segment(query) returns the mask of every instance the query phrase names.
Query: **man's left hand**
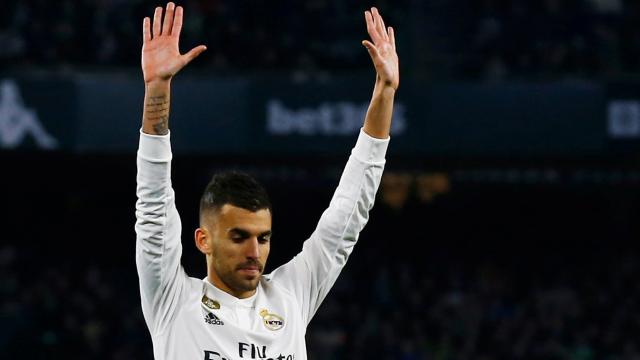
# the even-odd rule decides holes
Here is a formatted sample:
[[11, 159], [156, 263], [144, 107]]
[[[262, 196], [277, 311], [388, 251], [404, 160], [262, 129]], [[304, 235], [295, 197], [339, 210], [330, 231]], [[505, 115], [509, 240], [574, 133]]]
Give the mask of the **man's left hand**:
[[371, 57], [377, 73], [377, 82], [397, 90], [399, 83], [399, 63], [398, 56], [396, 52], [395, 35], [392, 27], [386, 28], [383, 20], [377, 9], [374, 7], [369, 11], [365, 11], [365, 18], [367, 26], [367, 30], [373, 42], [364, 39], [362, 43], [367, 49]]

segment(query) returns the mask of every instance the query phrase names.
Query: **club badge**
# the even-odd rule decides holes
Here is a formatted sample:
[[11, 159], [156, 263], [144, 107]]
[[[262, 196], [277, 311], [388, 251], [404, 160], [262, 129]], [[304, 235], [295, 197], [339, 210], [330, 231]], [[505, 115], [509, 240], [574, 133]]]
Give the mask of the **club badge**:
[[262, 309], [259, 314], [263, 318], [263, 322], [266, 328], [273, 331], [280, 330], [284, 325], [284, 320], [281, 316], [271, 313], [269, 313], [267, 309]]
[[209, 298], [205, 295], [203, 295], [202, 302], [203, 305], [210, 309], [211, 309], [215, 310], [220, 309], [220, 303], [217, 301]]

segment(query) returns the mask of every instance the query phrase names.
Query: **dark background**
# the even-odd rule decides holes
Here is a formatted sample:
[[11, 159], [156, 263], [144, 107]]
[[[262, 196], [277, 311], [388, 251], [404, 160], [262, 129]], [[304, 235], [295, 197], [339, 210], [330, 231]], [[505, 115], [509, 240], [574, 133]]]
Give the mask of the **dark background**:
[[[640, 311], [639, 258], [640, 170], [636, 140], [614, 144], [617, 150], [588, 156], [547, 153], [534, 157], [509, 156], [507, 152], [476, 156], [455, 152], [418, 155], [389, 152], [387, 169], [371, 218], [345, 270], [309, 326], [307, 336], [310, 359], [640, 359]], [[571, 81], [633, 81], [640, 73], [640, 7], [636, 1], [595, 0], [493, 1], [385, 1], [374, 4], [316, 0], [312, 1], [190, 1], [183, 3], [186, 15], [182, 50], [204, 42], [210, 49], [186, 69], [192, 76], [271, 76], [298, 83], [352, 76], [373, 77], [370, 61], [358, 42], [365, 37], [362, 13], [366, 6], [378, 5], [387, 23], [396, 27], [403, 79], [427, 86], [437, 83], [496, 84], [546, 84]], [[68, 150], [45, 151], [26, 148], [0, 150], [3, 221], [0, 254], [0, 354], [7, 359], [151, 359], [151, 341], [141, 315], [134, 260], [135, 154]], [[48, 76], [127, 76], [139, 79], [140, 24], [157, 3], [146, 1], [30, 1], [0, 1], [0, 66], [5, 77], [44, 74]], [[205, 277], [205, 261], [192, 244], [200, 193], [214, 172], [234, 168], [252, 173], [266, 185], [274, 205], [274, 236], [268, 271], [288, 260], [300, 249], [330, 198], [351, 147], [346, 145], [337, 155], [308, 157], [292, 151], [274, 155], [251, 152], [176, 155], [173, 162], [173, 180], [183, 224], [183, 264], [191, 276]]]

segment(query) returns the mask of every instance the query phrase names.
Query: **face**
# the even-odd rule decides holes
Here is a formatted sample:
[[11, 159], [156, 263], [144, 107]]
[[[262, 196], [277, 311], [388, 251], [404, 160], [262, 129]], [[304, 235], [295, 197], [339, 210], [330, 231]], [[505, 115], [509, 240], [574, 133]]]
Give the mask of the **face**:
[[254, 212], [228, 204], [225, 204], [222, 208], [208, 216], [202, 228], [196, 229], [196, 243], [199, 249], [207, 255], [208, 273], [210, 281], [219, 288], [239, 298], [243, 298], [253, 295], [258, 284], [260, 276], [263, 272], [270, 250], [271, 224], [271, 212], [267, 209], [262, 209]]

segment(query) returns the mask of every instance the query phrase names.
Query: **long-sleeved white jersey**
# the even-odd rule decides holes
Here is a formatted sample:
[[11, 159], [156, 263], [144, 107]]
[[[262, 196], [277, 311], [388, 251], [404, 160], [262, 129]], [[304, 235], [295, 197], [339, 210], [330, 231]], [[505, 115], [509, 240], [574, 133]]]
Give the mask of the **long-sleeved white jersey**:
[[159, 360], [172, 359], [236, 360], [243, 359], [303, 360], [307, 358], [305, 340], [306, 327], [337, 278], [368, 219], [368, 212], [372, 208], [385, 163], [385, 155], [389, 139], [383, 140], [370, 137], [362, 129], [329, 206], [322, 215], [316, 229], [304, 243], [301, 252], [288, 262], [261, 278], [255, 294], [249, 298], [239, 299], [217, 288], [207, 280], [188, 277], [181, 265], [181, 223], [175, 204], [170, 175], [172, 157], [169, 136], [154, 136], [141, 133], [137, 158], [136, 257], [143, 314], [152, 337], [155, 358]]

